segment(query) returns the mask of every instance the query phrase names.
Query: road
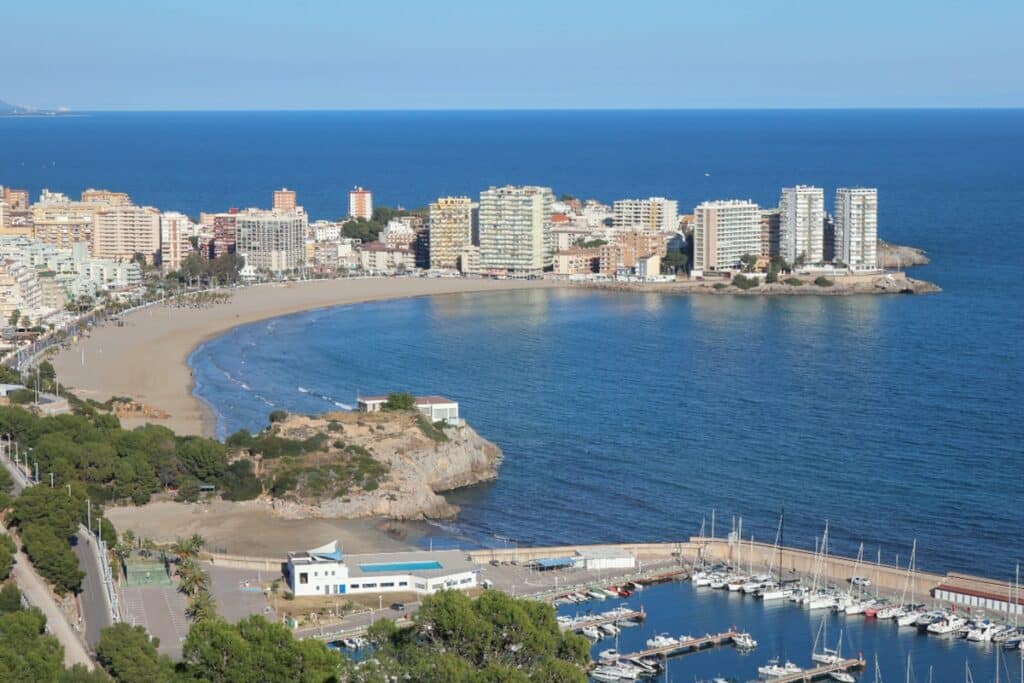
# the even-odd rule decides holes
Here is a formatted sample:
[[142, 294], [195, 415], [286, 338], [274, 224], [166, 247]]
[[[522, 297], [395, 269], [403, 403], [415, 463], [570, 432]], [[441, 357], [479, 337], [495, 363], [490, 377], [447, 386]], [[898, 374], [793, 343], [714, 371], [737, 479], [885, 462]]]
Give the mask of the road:
[[72, 549], [78, 558], [80, 568], [85, 572], [79, 597], [85, 623], [85, 638], [88, 646], [94, 649], [99, 640], [101, 629], [113, 625], [111, 613], [107, 603], [106, 590], [101, 569], [98, 565], [95, 549], [90, 545], [96, 541], [80, 531], [76, 536]]
[[66, 620], [63, 614], [54, 600], [47, 585], [36, 573], [29, 560], [19, 549], [15, 555], [16, 565], [13, 573], [16, 583], [31, 605], [40, 608], [47, 620], [47, 627], [50, 633], [55, 636], [64, 648], [64, 661], [66, 668], [80, 663], [92, 671], [94, 664], [83, 644]]

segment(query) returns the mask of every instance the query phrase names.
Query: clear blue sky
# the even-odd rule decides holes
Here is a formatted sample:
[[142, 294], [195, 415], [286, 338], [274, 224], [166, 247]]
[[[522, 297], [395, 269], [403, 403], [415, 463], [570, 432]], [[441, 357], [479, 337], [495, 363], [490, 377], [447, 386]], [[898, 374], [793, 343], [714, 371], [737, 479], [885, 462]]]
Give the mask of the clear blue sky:
[[17, 104], [84, 109], [306, 109], [864, 107], [1024, 106], [1024, 0], [704, 0], [700, 2], [641, 0], [454, 0], [418, 1], [276, 0], [21, 0], [7, 3], [0, 15], [0, 98]]

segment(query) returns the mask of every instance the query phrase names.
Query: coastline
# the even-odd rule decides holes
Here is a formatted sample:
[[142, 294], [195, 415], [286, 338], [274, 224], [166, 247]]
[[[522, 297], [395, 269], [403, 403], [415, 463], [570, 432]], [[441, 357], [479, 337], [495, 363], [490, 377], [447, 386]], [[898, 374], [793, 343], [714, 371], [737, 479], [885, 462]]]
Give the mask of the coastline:
[[187, 360], [200, 345], [241, 325], [315, 309], [414, 297], [557, 287], [563, 284], [547, 281], [485, 280], [414, 278], [374, 278], [369, 279], [318, 280], [274, 285], [263, 285], [234, 289], [231, 302], [204, 308], [179, 308], [160, 304], [125, 315], [123, 328], [110, 324], [94, 329], [90, 336], [57, 353], [52, 360], [61, 383], [85, 398], [104, 400], [112, 396], [129, 396], [141, 404], [162, 410], [169, 414], [168, 419], [126, 418], [121, 422], [129, 429], [149, 422], [166, 426], [181, 435], [214, 436], [216, 419], [211, 408], [192, 393], [196, 382]]

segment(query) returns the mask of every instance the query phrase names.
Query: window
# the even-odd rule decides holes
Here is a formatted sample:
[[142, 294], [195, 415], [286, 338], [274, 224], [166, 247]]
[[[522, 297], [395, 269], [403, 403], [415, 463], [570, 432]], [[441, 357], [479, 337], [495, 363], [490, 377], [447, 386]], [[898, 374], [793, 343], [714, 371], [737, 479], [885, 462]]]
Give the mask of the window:
[[299, 583], [303, 585], [309, 584], [308, 583], [308, 574], [307, 572], [303, 572], [299, 574]]
[[349, 586], [353, 589], [358, 589], [360, 588], [360, 584], [356, 583], [354, 583]]
[[382, 582], [380, 585], [381, 588], [387, 588], [394, 587], [394, 582]]
[[376, 583], [364, 583], [366, 584], [362, 584], [362, 587], [366, 589], [374, 588], [378, 587]]
[[398, 583], [399, 587], [404, 587], [408, 586], [408, 582], [406, 581], [402, 581]]

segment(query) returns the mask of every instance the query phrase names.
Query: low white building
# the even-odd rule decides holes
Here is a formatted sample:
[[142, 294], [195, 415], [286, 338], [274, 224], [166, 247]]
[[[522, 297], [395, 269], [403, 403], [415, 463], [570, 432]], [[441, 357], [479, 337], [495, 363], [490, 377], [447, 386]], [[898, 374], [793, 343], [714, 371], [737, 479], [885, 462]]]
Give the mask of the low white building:
[[578, 562], [584, 569], [591, 570], [626, 569], [632, 569], [636, 567], [636, 556], [622, 548], [588, 548], [577, 551]]
[[396, 592], [412, 592], [418, 594], [430, 594], [443, 589], [468, 589], [477, 586], [478, 567], [460, 551], [446, 551], [430, 552], [421, 551], [343, 556], [341, 547], [337, 541], [307, 551], [289, 552], [285, 575], [291, 591], [296, 597], [320, 595], [336, 595]]
[[[414, 407], [432, 422], [444, 421], [450, 424], [460, 424], [459, 403], [438, 395], [415, 397]], [[377, 412], [383, 409], [388, 400], [388, 396], [363, 396], [357, 398], [357, 408], [359, 412]]]

